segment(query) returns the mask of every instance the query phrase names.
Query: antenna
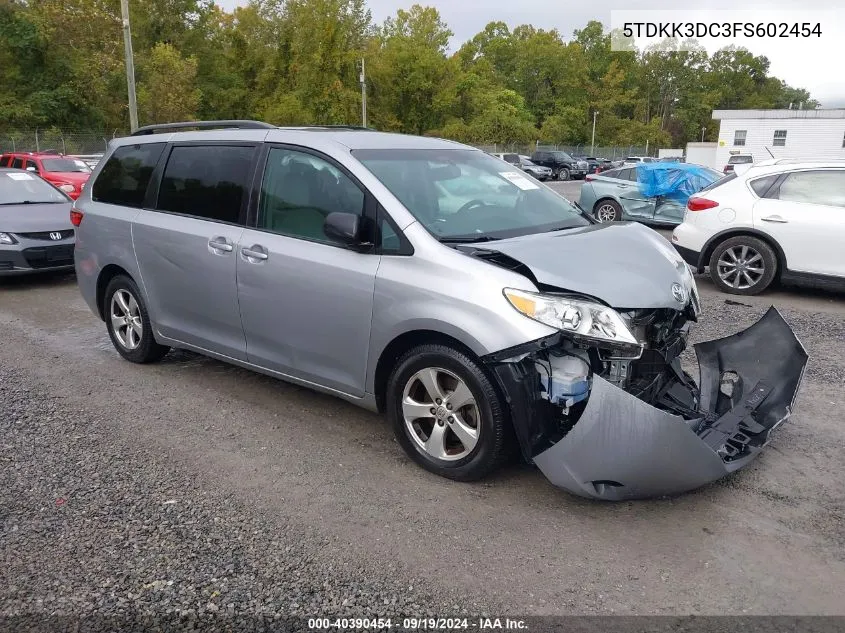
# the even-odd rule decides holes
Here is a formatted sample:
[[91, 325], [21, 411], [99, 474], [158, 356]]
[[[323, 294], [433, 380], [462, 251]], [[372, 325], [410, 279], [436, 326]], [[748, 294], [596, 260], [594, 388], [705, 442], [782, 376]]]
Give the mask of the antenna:
[[773, 159], [775, 158], [771, 151], [769, 149], [767, 145], [765, 148], [767, 152], [771, 157]]

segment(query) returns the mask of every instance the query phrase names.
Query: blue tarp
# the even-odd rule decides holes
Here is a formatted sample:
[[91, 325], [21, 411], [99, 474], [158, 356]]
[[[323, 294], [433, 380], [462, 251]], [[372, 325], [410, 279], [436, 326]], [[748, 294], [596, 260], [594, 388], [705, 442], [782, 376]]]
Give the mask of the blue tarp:
[[637, 180], [640, 191], [646, 197], [662, 197], [674, 200], [685, 206], [689, 198], [693, 195], [720, 178], [721, 174], [698, 165], [682, 163], [640, 163], [636, 164]]

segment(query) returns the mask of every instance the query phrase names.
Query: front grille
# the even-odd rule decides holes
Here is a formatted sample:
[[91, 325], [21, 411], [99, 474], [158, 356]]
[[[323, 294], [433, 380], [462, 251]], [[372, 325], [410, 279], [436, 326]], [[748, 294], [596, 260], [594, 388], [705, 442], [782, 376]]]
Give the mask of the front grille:
[[50, 235], [59, 234], [61, 235], [60, 239], [66, 239], [74, 235], [74, 229], [66, 229], [68, 230], [22, 233], [15, 233], [21, 237], [34, 240], [57, 241]]
[[41, 247], [24, 249], [22, 252], [29, 266], [35, 269], [74, 265], [74, 247], [72, 244], [64, 245], [48, 247]]
[[13, 267], [13, 262], [9, 261], [4, 261], [0, 260], [0, 270], [11, 270]]

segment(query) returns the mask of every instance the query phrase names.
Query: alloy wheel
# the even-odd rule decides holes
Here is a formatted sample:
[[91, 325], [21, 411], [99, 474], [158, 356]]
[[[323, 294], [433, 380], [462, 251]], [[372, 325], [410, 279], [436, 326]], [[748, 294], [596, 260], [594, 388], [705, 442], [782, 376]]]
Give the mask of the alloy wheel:
[[141, 342], [143, 335], [143, 325], [138, 302], [127, 289], [119, 289], [113, 294], [110, 304], [110, 318], [115, 337], [121, 346], [130, 351], [137, 349]]
[[601, 223], [611, 222], [615, 220], [616, 216], [616, 210], [614, 206], [609, 204], [602, 204], [596, 211], [595, 216], [597, 220]]
[[720, 256], [717, 263], [717, 272], [721, 280], [730, 287], [742, 290], [748, 289], [756, 285], [762, 278], [765, 272], [764, 262], [761, 254], [754, 249], [746, 245], [738, 245], [727, 249]]
[[470, 454], [477, 445], [481, 428], [480, 410], [474, 396], [465, 382], [452, 372], [442, 368], [429, 367], [418, 371], [409, 378], [403, 391], [402, 410], [407, 433], [421, 451], [436, 459], [447, 461], [459, 460]]

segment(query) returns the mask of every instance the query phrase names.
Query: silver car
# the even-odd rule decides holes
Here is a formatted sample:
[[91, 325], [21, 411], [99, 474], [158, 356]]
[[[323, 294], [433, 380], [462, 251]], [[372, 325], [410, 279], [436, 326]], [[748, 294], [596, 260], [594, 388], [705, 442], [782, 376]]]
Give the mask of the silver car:
[[[425, 469], [460, 481], [482, 478], [517, 451], [556, 484], [582, 496], [613, 500], [677, 493], [714, 480], [749, 463], [789, 414], [808, 356], [775, 309], [743, 334], [700, 345], [702, 387], [679, 366], [689, 327], [699, 316], [698, 296], [691, 271], [665, 239], [641, 225], [599, 225], [564, 198], [521, 171], [481, 151], [443, 140], [338, 128], [278, 128], [257, 122], [197, 122], [151, 127], [113, 143], [72, 213], [78, 232], [76, 263], [81, 294], [105, 325], [117, 351], [130, 362], [158, 361], [172, 348], [187, 349], [322, 391], [387, 415], [403, 450]], [[179, 127], [228, 128], [178, 132]]]
[[74, 230], [70, 220], [71, 199], [63, 192], [33, 173], [16, 169], [0, 168], [0, 277], [14, 276], [44, 272], [73, 270]]

